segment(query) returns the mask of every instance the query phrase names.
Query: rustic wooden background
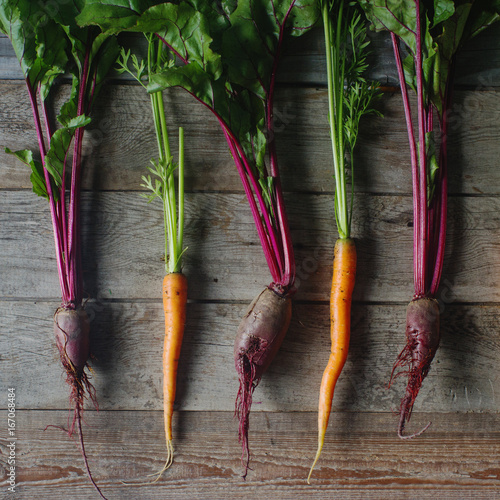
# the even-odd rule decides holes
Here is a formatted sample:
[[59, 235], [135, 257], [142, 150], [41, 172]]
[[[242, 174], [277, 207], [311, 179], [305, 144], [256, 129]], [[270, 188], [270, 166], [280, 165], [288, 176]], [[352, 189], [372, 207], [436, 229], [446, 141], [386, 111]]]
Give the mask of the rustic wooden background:
[[[409, 155], [399, 92], [386, 92], [378, 107], [386, 117], [366, 119], [359, 142], [354, 229], [359, 258], [350, 355], [334, 398], [334, 411], [321, 460], [309, 486], [304, 482], [316, 448], [316, 413], [318, 387], [329, 350], [328, 296], [335, 232], [331, 156], [326, 119], [327, 102], [321, 30], [293, 42], [282, 66], [276, 105], [278, 148], [298, 267], [299, 285], [291, 327], [277, 358], [255, 393], [250, 439], [253, 469], [245, 482], [241, 479], [240, 451], [233, 411], [237, 385], [232, 356], [234, 333], [247, 304], [270, 280], [241, 184], [218, 126], [212, 116], [182, 91], [167, 92], [166, 101], [174, 144], [177, 125], [185, 127], [187, 171], [186, 273], [189, 278], [189, 317], [180, 364], [175, 432], [176, 459], [171, 469], [155, 485], [124, 485], [122, 481], [139, 481], [160, 468], [165, 457], [161, 405], [161, 355], [163, 324], [160, 293], [163, 272], [161, 207], [141, 199], [140, 177], [156, 151], [148, 97], [140, 86], [113, 76], [97, 102], [93, 122], [86, 134], [83, 214], [85, 283], [92, 322], [93, 377], [101, 411], [86, 410], [85, 438], [92, 472], [109, 499], [230, 500], [272, 497], [278, 499], [500, 499], [500, 341], [498, 336], [500, 299], [500, 25], [470, 42], [459, 59], [450, 134], [450, 200], [447, 252], [440, 295], [442, 307], [442, 344], [419, 397], [410, 428], [417, 429], [431, 419], [432, 427], [420, 438], [403, 442], [396, 437], [396, 417], [403, 381], [387, 389], [392, 364], [404, 342], [405, 305], [412, 295], [412, 221]], [[46, 427], [68, 425], [68, 393], [52, 335], [52, 314], [60, 301], [47, 203], [31, 192], [28, 170], [0, 151], [0, 395], [1, 499], [96, 499], [85, 472], [77, 443], [60, 430]], [[0, 144], [15, 149], [37, 146], [27, 94], [8, 39], [0, 38]], [[7, 494], [6, 387], [17, 389], [17, 494]], [[375, 34], [371, 76], [390, 86], [396, 84], [389, 38]], [[60, 95], [69, 90], [63, 82]]]

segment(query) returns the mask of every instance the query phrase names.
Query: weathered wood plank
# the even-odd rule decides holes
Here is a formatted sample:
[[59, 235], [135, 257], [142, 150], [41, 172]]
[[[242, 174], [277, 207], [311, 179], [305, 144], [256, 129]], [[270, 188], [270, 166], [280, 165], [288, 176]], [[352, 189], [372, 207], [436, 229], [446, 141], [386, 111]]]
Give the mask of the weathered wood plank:
[[[163, 314], [160, 302], [112, 302], [103, 300], [87, 304], [92, 321], [93, 382], [96, 388], [101, 409], [122, 410], [161, 409], [161, 353], [163, 329]], [[443, 309], [441, 346], [415, 406], [415, 411], [500, 411], [500, 403], [497, 392], [500, 385], [498, 322], [498, 307], [451, 304]], [[3, 361], [3, 387], [16, 387], [18, 407], [24, 409], [66, 409], [68, 405], [68, 388], [65, 383], [52, 332], [52, 316], [58, 302], [0, 301], [0, 349]], [[182, 410], [232, 411], [238, 386], [233, 359], [233, 345], [236, 329], [246, 307], [242, 304], [208, 304], [190, 303], [178, 378], [177, 407]], [[334, 411], [367, 411], [390, 412], [398, 407], [404, 384], [403, 379], [387, 389], [393, 363], [404, 344], [405, 306], [355, 304], [349, 358], [335, 392]], [[314, 411], [317, 407], [318, 388], [329, 351], [329, 306], [296, 303], [294, 309], [292, 323], [281, 349], [255, 394], [255, 411]]]
[[[105, 296], [113, 298], [158, 298], [157, 284], [162, 279], [164, 246], [161, 203], [148, 205], [138, 193], [85, 193], [83, 200], [84, 275], [85, 288], [90, 297]], [[187, 196], [185, 243], [189, 248], [185, 256], [185, 270], [191, 282], [190, 295], [193, 300], [249, 300], [271, 280], [244, 194], [196, 193]], [[413, 293], [412, 258], [412, 203], [410, 197], [358, 195], [352, 234], [358, 241], [359, 264], [355, 301], [408, 301]], [[450, 199], [447, 250], [442, 283], [442, 295], [453, 301], [472, 302], [500, 302], [500, 265], [498, 259], [500, 252], [500, 197], [458, 197]], [[60, 296], [55, 264], [52, 233], [46, 201], [27, 191], [2, 191], [0, 195], [0, 267], [2, 274], [0, 297], [55, 298]], [[298, 282], [297, 300], [328, 300], [335, 233], [332, 195], [289, 194], [286, 199], [296, 254]]]
[[[108, 497], [114, 499], [170, 499], [237, 500], [274, 497], [284, 500], [302, 498], [317, 500], [332, 497], [348, 500], [389, 499], [498, 500], [500, 472], [498, 458], [500, 451], [499, 414], [424, 414], [421, 421], [431, 419], [436, 422], [421, 438], [404, 442], [395, 437], [390, 414], [369, 413], [365, 414], [341, 413], [327, 438], [321, 461], [309, 486], [305, 480], [316, 446], [315, 415], [310, 413], [254, 413], [251, 418], [253, 466], [245, 482], [241, 478], [240, 451], [236, 436], [237, 428], [231, 412], [182, 412], [175, 417], [176, 460], [171, 469], [154, 485], [123, 485], [122, 480], [141, 480], [161, 467], [164, 459], [161, 412], [105, 412], [87, 412], [85, 432], [90, 463], [96, 480]], [[16, 500], [36, 498], [59, 500], [70, 498], [94, 498], [95, 494], [85, 474], [81, 457], [75, 442], [58, 429], [42, 430], [49, 424], [66, 426], [67, 412], [21, 411], [17, 415], [18, 437], [16, 453], [18, 458]], [[0, 487], [5, 491], [7, 438], [4, 425], [0, 430], [2, 453], [0, 460], [3, 481]]]
[[[456, 76], [456, 84], [471, 87], [500, 86], [500, 28], [496, 24], [471, 41], [464, 47], [457, 59]], [[299, 83], [313, 85], [326, 85], [326, 69], [322, 28], [318, 27], [302, 37], [290, 41], [281, 63], [278, 75], [278, 83]], [[372, 54], [368, 74], [368, 78], [392, 85], [398, 84], [390, 36], [386, 33], [377, 33], [369, 32], [369, 36], [372, 41]], [[0, 78], [5, 80], [22, 79], [22, 74], [9, 40], [4, 36], [0, 36]], [[145, 52], [142, 36], [127, 35], [120, 38], [122, 44], [127, 47], [132, 47], [139, 55]], [[112, 72], [112, 78], [123, 80], [132, 78], [128, 75], [118, 75]]]
[[[142, 88], [117, 85], [105, 88], [95, 108], [94, 120], [86, 134], [84, 180], [84, 188], [109, 190], [140, 189], [141, 179], [151, 158], [156, 155], [156, 145], [148, 97]], [[288, 191], [333, 191], [333, 174], [330, 145], [326, 120], [327, 94], [324, 89], [283, 88], [278, 91], [276, 106], [276, 135], [284, 188]], [[500, 194], [500, 171], [497, 167], [497, 160], [500, 155], [500, 92], [457, 91], [450, 120], [449, 155], [450, 174], [449, 193]], [[166, 93], [166, 105], [169, 112], [173, 147], [176, 152], [176, 127], [181, 125], [185, 128], [186, 144], [186, 189], [193, 191], [242, 191], [241, 184], [219, 126], [208, 111], [184, 92], [176, 89]], [[410, 193], [411, 189], [408, 143], [400, 95], [386, 94], [378, 106], [385, 118], [368, 117], [362, 127], [356, 159], [355, 188], [356, 192], [385, 193]], [[36, 137], [32, 125], [32, 116], [24, 84], [0, 84], [0, 145], [6, 145], [14, 150], [37, 146]], [[0, 151], [0, 188], [31, 188], [28, 169], [12, 156]]]

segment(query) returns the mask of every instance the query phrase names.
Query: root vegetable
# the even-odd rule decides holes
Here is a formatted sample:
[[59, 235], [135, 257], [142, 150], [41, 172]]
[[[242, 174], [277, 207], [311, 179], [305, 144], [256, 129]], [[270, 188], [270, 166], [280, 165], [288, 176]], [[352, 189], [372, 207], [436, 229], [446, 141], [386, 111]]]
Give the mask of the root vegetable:
[[408, 380], [405, 394], [401, 402], [398, 435], [402, 438], [409, 438], [417, 436], [427, 429], [428, 425], [421, 431], [408, 436], [403, 435], [405, 424], [410, 418], [414, 403], [423, 382], [429, 371], [431, 363], [438, 348], [440, 339], [439, 320], [440, 314], [438, 302], [434, 299], [428, 298], [419, 298], [410, 302], [407, 309], [406, 332], [406, 344], [397, 359], [393, 369], [393, 376], [396, 369], [400, 367], [407, 367]]
[[234, 345], [234, 354], [235, 366], [239, 380], [239, 388], [236, 401], [236, 414], [239, 420], [239, 440], [243, 447], [242, 460], [246, 472], [248, 468], [250, 457], [248, 443], [249, 417], [253, 392], [257, 386], [263, 374], [267, 369], [275, 356], [289, 327], [292, 313], [292, 302], [289, 296], [284, 297], [267, 287], [252, 301], [240, 323]]
[[318, 411], [318, 446], [315, 458], [307, 479], [308, 484], [314, 468], [321, 454], [330, 415], [335, 387], [349, 352], [351, 303], [355, 280], [357, 260], [355, 243], [351, 236], [351, 226], [354, 203], [354, 187], [351, 180], [350, 200], [348, 195], [346, 175], [347, 164], [346, 157], [350, 157], [350, 169], [354, 179], [354, 149], [357, 141], [360, 119], [367, 114], [381, 114], [372, 108], [372, 104], [380, 95], [377, 85], [368, 83], [363, 75], [367, 67], [366, 61], [369, 42], [366, 36], [366, 26], [360, 11], [355, 5], [344, 0], [321, 0], [321, 7], [324, 32], [328, 88], [328, 114], [335, 178], [334, 212], [339, 236], [334, 249], [333, 275], [330, 299], [331, 335], [331, 353], [321, 381]]
[[[478, 2], [464, 2], [437, 0], [433, 3], [421, 1], [388, 4], [385, 0], [359, 0], [374, 30], [390, 32], [401, 90], [409, 144], [413, 191], [413, 257], [414, 297], [408, 308], [406, 337], [407, 343], [395, 363], [391, 378], [398, 367], [408, 366], [408, 380], [406, 390], [401, 402], [398, 435], [403, 438], [403, 430], [411, 415], [413, 405], [439, 344], [439, 308], [435, 300], [442, 275], [446, 233], [447, 207], [447, 144], [454, 75], [457, 53], [466, 41], [500, 19], [500, 6], [493, 0]], [[416, 92], [416, 113], [412, 113], [409, 96], [408, 87]], [[404, 60], [400, 44], [406, 45], [406, 56]], [[407, 437], [418, 436], [426, 428]], [[418, 126], [415, 133], [414, 123]]]
[[[68, 433], [72, 434], [76, 423], [84, 462], [90, 480], [100, 496], [104, 496], [92, 477], [85, 451], [81, 423], [84, 398], [88, 396], [96, 406], [95, 392], [85, 371], [89, 357], [89, 319], [83, 308], [83, 279], [80, 216], [81, 198], [80, 194], [84, 127], [90, 123], [89, 115], [94, 101], [108, 71], [114, 62], [118, 53], [116, 40], [94, 30], [79, 28], [74, 21], [83, 2], [52, 1], [52, 7], [46, 2], [35, 3], [29, 0], [0, 1], [0, 30], [9, 37], [22, 68], [32, 109], [40, 160], [30, 150], [12, 151], [6, 147], [6, 152], [13, 154], [31, 169], [30, 179], [35, 193], [48, 201], [54, 237], [56, 261], [61, 292], [61, 306], [54, 314], [54, 328], [57, 345], [71, 391], [70, 399], [74, 409], [74, 418]], [[56, 127], [50, 118], [53, 114], [48, 108], [54, 82], [63, 73], [72, 77], [71, 95], [56, 114], [60, 126]], [[71, 169], [66, 161], [72, 144], [73, 148]]]

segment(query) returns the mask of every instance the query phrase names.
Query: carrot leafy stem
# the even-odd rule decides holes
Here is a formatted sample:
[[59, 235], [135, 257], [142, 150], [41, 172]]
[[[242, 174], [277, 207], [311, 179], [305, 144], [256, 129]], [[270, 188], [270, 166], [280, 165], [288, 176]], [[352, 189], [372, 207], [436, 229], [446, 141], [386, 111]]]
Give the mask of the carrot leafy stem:
[[[353, 151], [358, 137], [359, 125], [362, 116], [369, 114], [381, 114], [371, 106], [380, 93], [375, 85], [365, 80], [364, 73], [368, 66], [367, 61], [369, 41], [366, 36], [366, 26], [359, 9], [343, 0], [323, 0], [321, 5], [326, 53], [328, 93], [328, 118], [332, 148], [335, 179], [335, 214], [339, 236], [344, 239], [350, 237], [354, 194], [353, 189], [354, 166]], [[351, 182], [350, 204], [347, 194], [346, 156], [350, 156]]]
[[[151, 160], [152, 167], [147, 167], [150, 174], [142, 176], [142, 186], [151, 191], [142, 195], [150, 202], [157, 198], [161, 200], [163, 207], [164, 230], [165, 236], [165, 267], [167, 273], [182, 272], [182, 257], [186, 249], [183, 246], [184, 220], [184, 136], [183, 129], [179, 127], [179, 163], [174, 162], [171, 152], [162, 90], [150, 94], [155, 133], [159, 155], [157, 160]], [[174, 62], [160, 40], [152, 33], [144, 33], [148, 43], [148, 51], [147, 58], [141, 60], [129, 50], [121, 49], [117, 69], [119, 73], [127, 72], [146, 90], [153, 75], [172, 67]]]

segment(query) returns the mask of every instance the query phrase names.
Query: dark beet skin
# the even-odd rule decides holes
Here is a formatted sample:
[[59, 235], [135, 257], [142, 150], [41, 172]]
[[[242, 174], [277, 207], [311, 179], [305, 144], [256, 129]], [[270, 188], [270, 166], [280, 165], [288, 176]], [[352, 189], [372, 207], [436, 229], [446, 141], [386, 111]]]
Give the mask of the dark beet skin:
[[86, 366], [90, 353], [89, 337], [90, 325], [88, 316], [85, 310], [81, 308], [73, 309], [67, 309], [59, 308], [54, 317], [54, 329], [57, 345], [61, 355], [65, 367], [69, 359], [77, 374], [81, 374]]
[[234, 346], [234, 353], [235, 365], [239, 378], [239, 388], [236, 401], [236, 413], [239, 419], [239, 440], [243, 447], [242, 462], [245, 469], [243, 477], [246, 477], [250, 457], [248, 445], [249, 414], [251, 408], [253, 392], [278, 350], [289, 327], [292, 311], [291, 298], [288, 296], [282, 297], [269, 288], [265, 288], [252, 302], [248, 308], [239, 326]]
[[89, 338], [90, 324], [89, 318], [85, 310], [81, 306], [75, 309], [60, 307], [54, 315], [54, 330], [61, 360], [67, 375], [66, 380], [71, 389], [70, 399], [74, 406], [74, 416], [71, 426], [67, 431], [70, 437], [73, 433], [76, 424], [82, 453], [87, 473], [90, 480], [102, 499], [107, 500], [94, 480], [91, 473], [86, 455], [81, 424], [84, 398], [87, 394], [97, 410], [95, 391], [85, 371], [90, 354], [90, 342]]
[[407, 436], [403, 436], [405, 425], [410, 419], [413, 406], [423, 381], [429, 372], [430, 366], [439, 345], [440, 338], [439, 323], [439, 306], [437, 300], [423, 297], [414, 300], [408, 305], [407, 312], [406, 335], [407, 344], [398, 357], [393, 369], [393, 373], [399, 367], [408, 367], [407, 371], [400, 372], [398, 375], [408, 374], [408, 380], [405, 394], [401, 401], [398, 434], [402, 438], [411, 438], [423, 433], [429, 424], [420, 432]]

